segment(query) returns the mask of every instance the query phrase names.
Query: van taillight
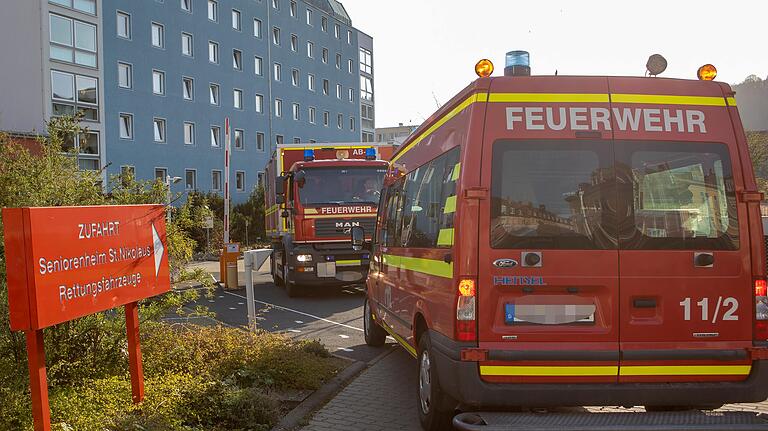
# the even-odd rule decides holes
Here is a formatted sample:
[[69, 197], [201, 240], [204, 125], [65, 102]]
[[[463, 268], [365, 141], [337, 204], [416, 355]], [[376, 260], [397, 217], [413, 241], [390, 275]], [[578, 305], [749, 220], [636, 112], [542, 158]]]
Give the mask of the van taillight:
[[474, 279], [461, 279], [458, 287], [459, 295], [457, 300], [456, 317], [456, 338], [460, 341], [475, 341], [477, 328], [476, 325], [476, 287]]
[[764, 341], [768, 340], [768, 284], [765, 279], [757, 279], [754, 284], [755, 304], [755, 324], [754, 339], [757, 340]]

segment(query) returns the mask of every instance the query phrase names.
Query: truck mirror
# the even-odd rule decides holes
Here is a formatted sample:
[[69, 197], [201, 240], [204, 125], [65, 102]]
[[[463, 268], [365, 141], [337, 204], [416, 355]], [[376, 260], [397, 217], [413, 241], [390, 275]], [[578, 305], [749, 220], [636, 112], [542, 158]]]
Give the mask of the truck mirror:
[[278, 194], [275, 196], [276, 200], [276, 204], [284, 204], [285, 202], [285, 195], [283, 194]]
[[288, 209], [284, 209], [281, 213], [281, 217], [283, 218], [287, 218], [290, 217], [290, 211]]
[[303, 188], [304, 185], [306, 180], [306, 173], [304, 170], [300, 170], [294, 174], [294, 180], [298, 186], [299, 188]]
[[350, 233], [353, 250], [357, 251], [362, 250], [364, 242], [364, 230], [361, 226], [356, 226], [351, 228]]
[[285, 193], [285, 186], [286, 176], [278, 176], [276, 177], [275, 188], [275, 194], [278, 195], [284, 195]]

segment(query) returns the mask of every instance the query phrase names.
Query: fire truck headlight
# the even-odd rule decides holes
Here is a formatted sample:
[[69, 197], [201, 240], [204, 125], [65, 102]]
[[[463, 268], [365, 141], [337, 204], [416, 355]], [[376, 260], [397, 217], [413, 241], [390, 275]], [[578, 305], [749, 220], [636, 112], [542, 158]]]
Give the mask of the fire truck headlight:
[[494, 65], [490, 60], [486, 59], [482, 59], [476, 63], [475, 68], [475, 73], [481, 78], [485, 78], [491, 76], [494, 70]]
[[707, 80], [711, 81], [715, 79], [717, 75], [717, 70], [714, 65], [710, 64], [705, 64], [699, 68], [697, 72], [697, 76], [699, 80]]
[[296, 256], [296, 260], [299, 262], [311, 262], [312, 260], [312, 255], [308, 254], [300, 254]]
[[668, 64], [666, 59], [662, 55], [658, 54], [654, 54], [649, 57], [646, 66], [648, 73], [652, 76], [656, 76], [662, 73], [666, 70]]

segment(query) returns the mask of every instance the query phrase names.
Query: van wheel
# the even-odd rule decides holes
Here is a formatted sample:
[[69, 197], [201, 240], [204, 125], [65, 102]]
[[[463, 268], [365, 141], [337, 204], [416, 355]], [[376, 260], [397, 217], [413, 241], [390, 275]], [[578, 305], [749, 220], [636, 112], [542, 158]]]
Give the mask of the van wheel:
[[374, 319], [369, 299], [366, 297], [364, 305], [364, 337], [367, 345], [377, 347], [379, 347], [385, 344], [387, 333]]
[[275, 253], [273, 252], [271, 256], [271, 262], [270, 260], [271, 268], [271, 273], [273, 280], [274, 284], [278, 287], [282, 287], [284, 286], [284, 282], [282, 278], [278, 275], [278, 270], [275, 257]]
[[418, 345], [418, 379], [417, 394], [419, 419], [423, 429], [429, 431], [452, 430], [452, 421], [454, 414], [454, 410], [457, 404], [443, 391], [438, 378], [434, 357], [431, 352], [431, 345], [428, 333], [424, 332], [420, 338]]

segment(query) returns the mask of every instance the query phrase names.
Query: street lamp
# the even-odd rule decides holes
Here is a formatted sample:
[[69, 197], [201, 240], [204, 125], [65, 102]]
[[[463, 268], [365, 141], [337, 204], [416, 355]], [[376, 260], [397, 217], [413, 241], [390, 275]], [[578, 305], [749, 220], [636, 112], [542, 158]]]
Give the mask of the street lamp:
[[183, 179], [177, 176], [172, 178], [170, 175], [167, 175], [165, 181], [166, 189], [167, 211], [167, 219], [169, 225], [172, 219], [171, 212], [171, 204], [172, 198], [171, 185], [179, 182]]

